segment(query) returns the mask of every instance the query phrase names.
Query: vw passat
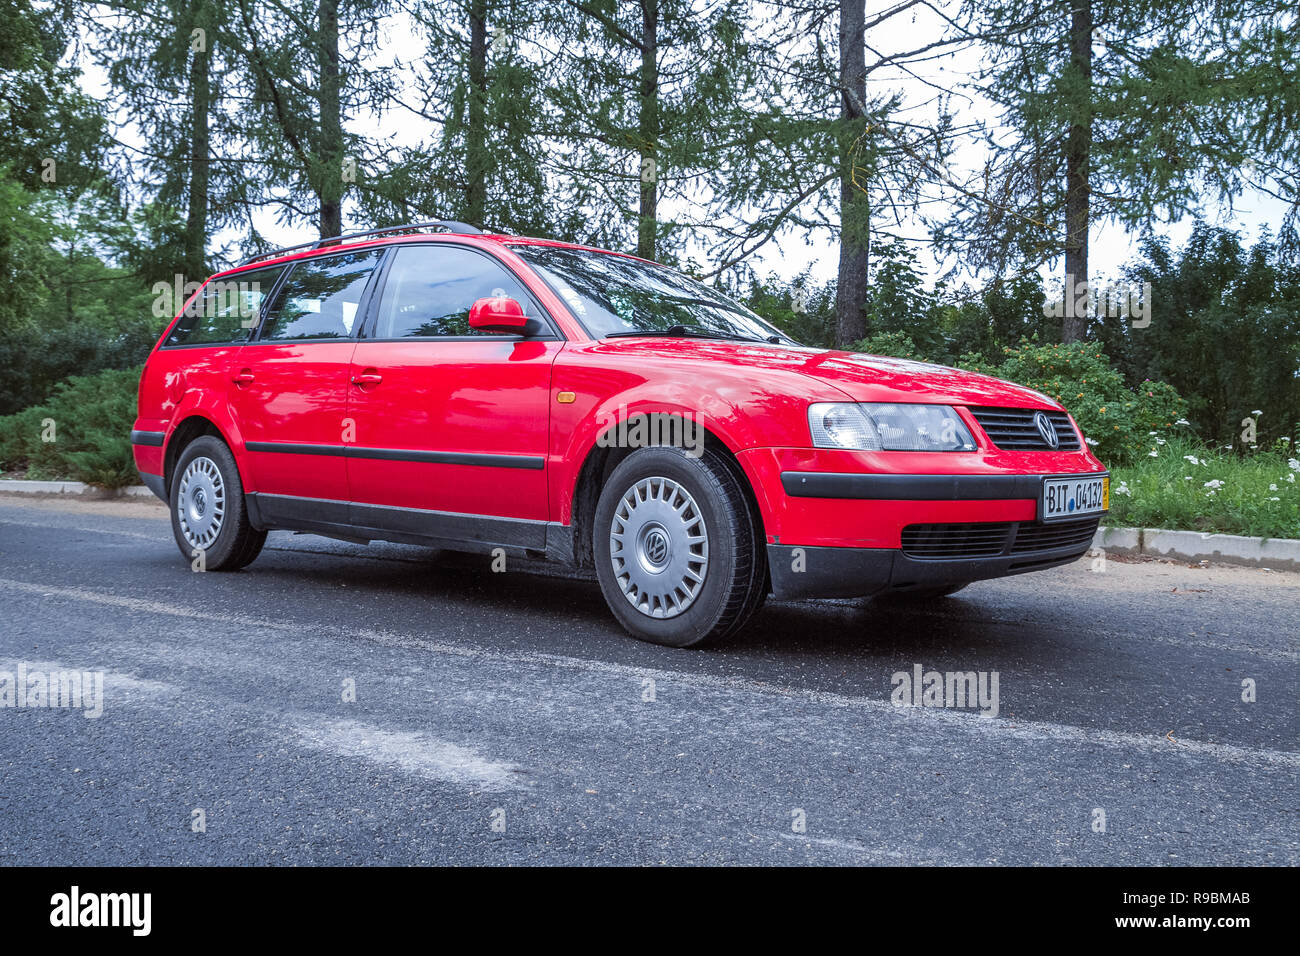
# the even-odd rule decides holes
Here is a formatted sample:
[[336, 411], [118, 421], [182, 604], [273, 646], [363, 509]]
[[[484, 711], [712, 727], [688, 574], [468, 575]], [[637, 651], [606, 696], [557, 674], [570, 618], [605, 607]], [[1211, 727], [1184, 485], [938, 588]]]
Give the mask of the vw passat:
[[256, 558], [270, 529], [549, 559], [593, 572], [614, 615], [635, 637], [685, 647], [732, 634], [749, 620], [769, 594], [782, 598], [888, 595], [934, 600], [977, 580], [1064, 565], [1085, 553], [1108, 502], [1108, 477], [1062, 406], [1035, 391], [980, 375], [922, 363], [802, 347], [734, 301], [663, 266], [628, 256], [557, 242], [485, 234], [459, 223], [433, 222], [324, 240], [256, 258], [209, 279], [186, 303], [152, 352], [143, 373], [132, 443], [143, 479], [170, 507], [175, 538], [186, 559], [214, 571], [241, 569]]

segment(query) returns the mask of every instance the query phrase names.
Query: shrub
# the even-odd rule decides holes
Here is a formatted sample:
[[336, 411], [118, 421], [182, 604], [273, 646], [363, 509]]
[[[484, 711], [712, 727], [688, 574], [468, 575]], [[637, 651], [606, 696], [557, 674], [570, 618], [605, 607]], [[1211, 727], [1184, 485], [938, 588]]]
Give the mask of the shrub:
[[924, 361], [936, 361], [923, 355], [911, 337], [906, 333], [898, 331], [877, 332], [851, 345], [852, 351], [881, 356]]
[[139, 481], [128, 436], [136, 413], [136, 395], [141, 369], [113, 369], [93, 375], [73, 377], [57, 385], [46, 403], [0, 418], [0, 468], [7, 470], [25, 469], [31, 478], [69, 478], [105, 488], [119, 488]]
[[144, 361], [158, 335], [157, 320], [151, 318], [128, 321], [119, 331], [106, 330], [85, 322], [51, 326], [20, 327], [0, 336], [0, 367], [7, 371], [0, 383], [0, 415], [13, 415], [34, 403], [44, 403], [53, 393], [54, 388], [73, 374], [87, 375], [111, 368], [120, 369], [132, 367]]
[[1128, 387], [1119, 371], [1113, 368], [1098, 344], [1090, 342], [1047, 345], [1024, 339], [1017, 348], [1005, 347], [1000, 364], [989, 363], [980, 356], [963, 356], [961, 366], [1033, 388], [1064, 405], [1075, 418], [1094, 452], [1104, 461], [1111, 464], [1131, 463], [1157, 448], [1178, 429], [1186, 413], [1186, 404], [1173, 388], [1164, 382], [1143, 381], [1136, 390]]

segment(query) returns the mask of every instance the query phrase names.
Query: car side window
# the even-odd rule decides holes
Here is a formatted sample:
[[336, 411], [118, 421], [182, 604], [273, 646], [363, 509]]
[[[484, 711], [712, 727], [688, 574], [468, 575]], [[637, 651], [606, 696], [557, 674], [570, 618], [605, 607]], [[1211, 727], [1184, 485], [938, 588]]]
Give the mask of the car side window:
[[369, 279], [381, 257], [381, 251], [370, 250], [304, 260], [295, 264], [267, 313], [259, 337], [259, 341], [346, 338], [353, 336], [362, 298]]
[[164, 346], [236, 343], [248, 340], [256, 326], [259, 310], [285, 267], [277, 266], [210, 280], [187, 307], [168, 335]]
[[484, 254], [461, 247], [428, 244], [398, 247], [388, 270], [378, 307], [378, 317], [372, 337], [376, 339], [463, 336], [473, 335], [468, 324], [468, 314], [473, 303], [480, 298], [504, 295], [516, 299], [522, 307], [526, 316], [546, 322], [544, 315], [519, 281], [503, 265]]

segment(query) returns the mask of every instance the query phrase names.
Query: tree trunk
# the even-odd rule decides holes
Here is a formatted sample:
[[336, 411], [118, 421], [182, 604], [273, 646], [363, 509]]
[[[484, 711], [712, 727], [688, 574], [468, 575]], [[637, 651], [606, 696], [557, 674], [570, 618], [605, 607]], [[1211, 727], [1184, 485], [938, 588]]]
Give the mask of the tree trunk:
[[1091, 47], [1093, 27], [1091, 0], [1073, 0], [1070, 33], [1071, 67], [1079, 84], [1073, 119], [1067, 136], [1065, 279], [1065, 313], [1061, 339], [1067, 343], [1082, 340], [1088, 324], [1087, 310], [1080, 301], [1088, 288], [1088, 236], [1090, 211], [1089, 157], [1091, 138]]
[[211, 107], [211, 88], [210, 67], [214, 38], [207, 3], [198, 3], [193, 20], [193, 28], [204, 30], [204, 50], [191, 52], [190, 81], [191, 107], [190, 162], [184, 256], [184, 266], [188, 281], [206, 278], [206, 249], [210, 178], [210, 141], [209, 118]]
[[643, 21], [641, 43], [640, 99], [638, 120], [640, 171], [640, 192], [637, 255], [652, 260], [656, 258], [658, 178], [661, 172], [658, 167], [657, 148], [659, 133], [657, 46], [659, 18], [658, 0], [642, 0]]
[[317, 188], [320, 205], [320, 233], [322, 238], [342, 234], [343, 158], [343, 140], [340, 97], [340, 78], [338, 0], [321, 0], [319, 8], [319, 25], [318, 52], [320, 124], [317, 157], [319, 176]]
[[484, 226], [488, 158], [486, 143], [487, 13], [487, 0], [471, 0], [470, 10], [469, 87], [467, 101], [468, 120], [466, 134], [466, 168], [467, 174], [465, 218], [468, 223], [480, 228]]
[[854, 181], [854, 143], [864, 132], [861, 112], [866, 100], [865, 83], [865, 0], [840, 0], [840, 82], [842, 89], [840, 154], [841, 220], [840, 252], [836, 300], [836, 346], [846, 347], [866, 336], [865, 307], [866, 303], [870, 236], [870, 201], [863, 185]]

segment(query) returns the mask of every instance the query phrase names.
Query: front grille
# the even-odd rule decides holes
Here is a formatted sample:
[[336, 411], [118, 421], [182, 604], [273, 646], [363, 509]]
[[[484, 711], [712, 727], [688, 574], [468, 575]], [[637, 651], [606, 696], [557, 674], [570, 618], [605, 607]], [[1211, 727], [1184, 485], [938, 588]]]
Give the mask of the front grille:
[[1050, 524], [1038, 524], [1034, 522], [993, 522], [954, 524], [920, 524], [907, 526], [902, 530], [901, 551], [909, 557], [934, 560], [994, 557], [1044, 551], [1067, 550], [1082, 552], [1090, 545], [1100, 522], [1099, 516]]
[[1017, 553], [1073, 547], [1084, 548], [1092, 542], [1099, 524], [1100, 516], [1048, 524], [1021, 523], [1011, 549], [1012, 553]]
[[904, 528], [902, 534], [902, 551], [912, 557], [937, 559], [997, 556], [1005, 552], [1014, 524], [1013, 522], [995, 523], [935, 524], [910, 525]]
[[[970, 411], [993, 444], [999, 449], [1048, 451], [1053, 450], [1044, 439], [1034, 423], [1035, 409], [984, 407], [970, 407]], [[1066, 413], [1057, 411], [1045, 411], [1058, 439], [1058, 450], [1067, 451], [1079, 450], [1080, 443]]]

